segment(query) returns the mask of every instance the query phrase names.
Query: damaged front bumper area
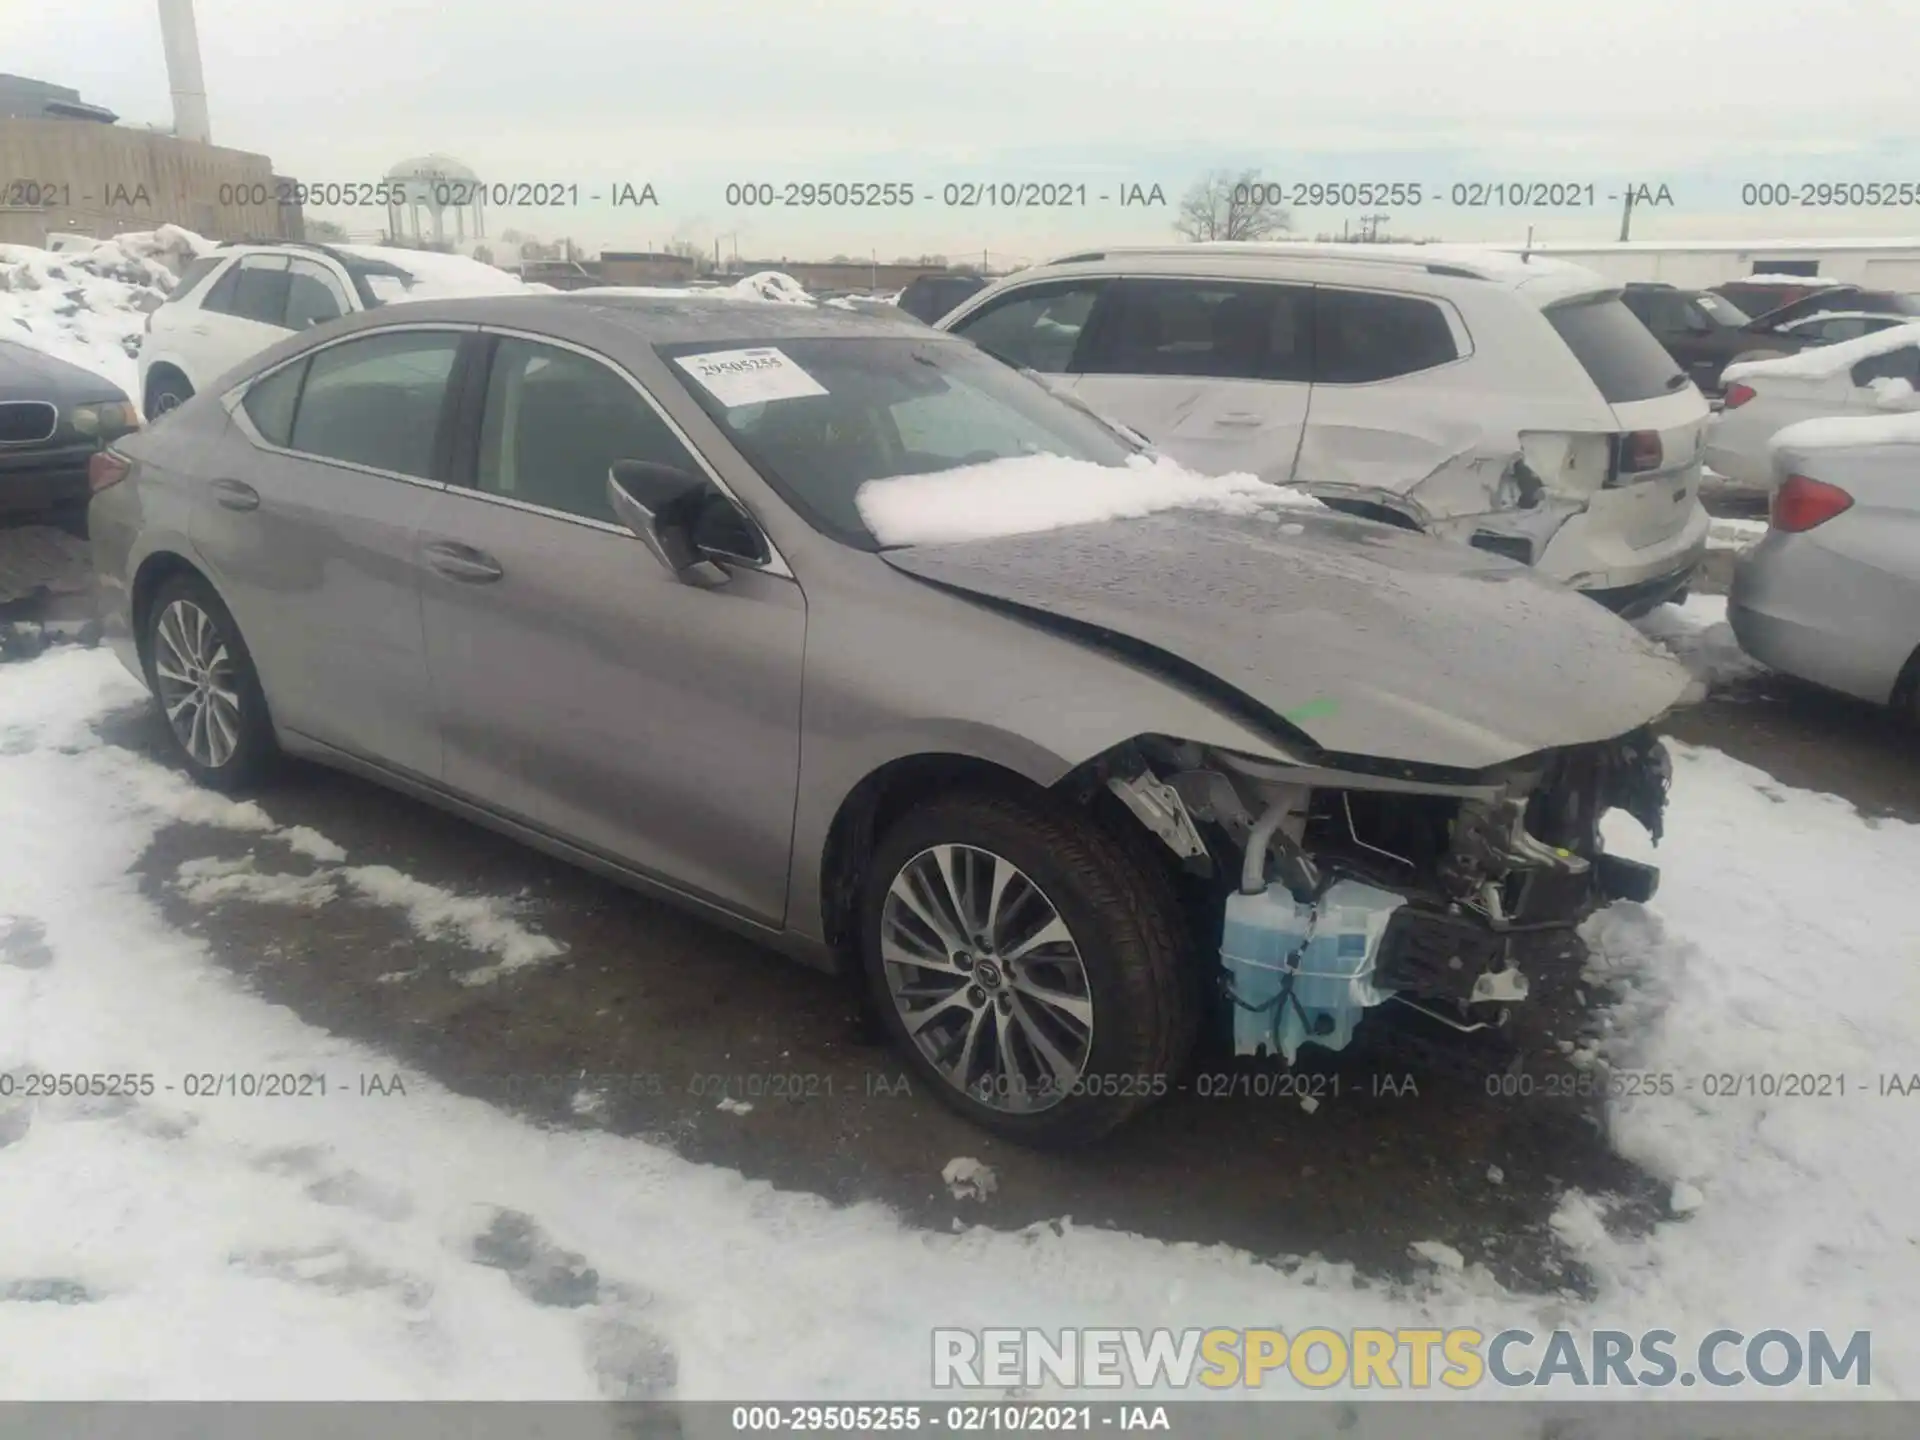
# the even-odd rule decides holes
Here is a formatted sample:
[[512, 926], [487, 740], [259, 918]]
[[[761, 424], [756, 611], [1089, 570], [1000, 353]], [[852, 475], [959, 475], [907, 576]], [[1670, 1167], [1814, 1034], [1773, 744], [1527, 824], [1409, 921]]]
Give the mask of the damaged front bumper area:
[[1391, 999], [1461, 1032], [1496, 1025], [1543, 980], [1578, 963], [1574, 929], [1595, 909], [1614, 900], [1646, 901], [1657, 887], [1657, 869], [1605, 852], [1600, 817], [1616, 807], [1634, 816], [1658, 843], [1671, 773], [1666, 750], [1648, 728], [1612, 740], [1548, 751], [1470, 777], [1422, 775], [1413, 767], [1332, 768], [1281, 764], [1187, 744], [1143, 741], [1114, 765], [1106, 784], [1183, 859], [1190, 872], [1210, 874], [1220, 910], [1221, 981], [1234, 1010], [1235, 1049], [1242, 1054], [1277, 1054], [1291, 1062], [1304, 1044], [1343, 1049], [1366, 1010]]

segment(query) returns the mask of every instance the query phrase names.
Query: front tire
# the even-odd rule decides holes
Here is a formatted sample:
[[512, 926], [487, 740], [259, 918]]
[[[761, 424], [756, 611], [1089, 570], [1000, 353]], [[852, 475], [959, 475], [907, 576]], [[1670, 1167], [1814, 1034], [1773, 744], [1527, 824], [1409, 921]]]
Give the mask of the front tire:
[[195, 392], [191, 384], [183, 377], [174, 372], [167, 371], [153, 377], [148, 384], [146, 409], [147, 419], [153, 420], [191, 399]]
[[1050, 1148], [1079, 1146], [1102, 1137], [1172, 1089], [1194, 1042], [1196, 989], [1182, 918], [1167, 878], [1075, 807], [1054, 798], [957, 792], [909, 812], [882, 837], [869, 867], [861, 904], [861, 955], [880, 1016], [896, 1044], [941, 1101], [984, 1128], [1021, 1143]]
[[164, 582], [148, 608], [143, 637], [143, 656], [148, 684], [177, 756], [198, 782], [226, 793], [248, 789], [264, 775], [278, 754], [270, 717], [251, 657], [230, 612], [210, 585], [198, 575], [180, 574]]

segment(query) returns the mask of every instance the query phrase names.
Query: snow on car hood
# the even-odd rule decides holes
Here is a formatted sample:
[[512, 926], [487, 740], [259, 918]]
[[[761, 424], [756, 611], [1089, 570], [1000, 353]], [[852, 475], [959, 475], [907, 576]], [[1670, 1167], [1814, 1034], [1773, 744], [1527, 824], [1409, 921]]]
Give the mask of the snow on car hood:
[[1031, 533], [1110, 519], [1135, 518], [1167, 510], [1189, 507], [1250, 514], [1277, 507], [1303, 507], [1323, 512], [1320, 502], [1299, 491], [1265, 482], [1248, 473], [1206, 477], [1163, 457], [1134, 456], [1122, 468], [1042, 454], [1009, 458], [939, 472], [869, 481], [856, 492], [855, 503], [864, 523], [884, 547], [939, 544]]
[[1475, 771], [1546, 748], [1610, 739], [1654, 719], [1682, 697], [1690, 681], [1685, 669], [1604, 608], [1511, 562], [1390, 527], [1322, 512], [1265, 508], [1252, 515], [1191, 509], [1028, 534], [884, 551], [881, 558], [906, 575], [1071, 623], [1094, 644], [1106, 635], [1201, 669], [1332, 752]]

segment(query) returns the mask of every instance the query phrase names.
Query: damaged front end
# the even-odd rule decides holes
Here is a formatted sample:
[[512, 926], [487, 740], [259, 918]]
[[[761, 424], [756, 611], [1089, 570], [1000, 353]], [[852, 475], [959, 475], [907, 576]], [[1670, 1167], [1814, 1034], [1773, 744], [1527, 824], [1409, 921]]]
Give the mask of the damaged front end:
[[1235, 1052], [1294, 1060], [1303, 1044], [1343, 1049], [1366, 1010], [1391, 999], [1457, 1031], [1497, 1025], [1542, 980], [1579, 962], [1573, 931], [1595, 908], [1614, 900], [1646, 901], [1655, 892], [1658, 870], [1605, 852], [1600, 817], [1615, 807], [1633, 815], [1658, 843], [1671, 771], [1664, 746], [1644, 727], [1614, 740], [1550, 750], [1471, 776], [1437, 778], [1408, 767], [1346, 769], [1282, 764], [1178, 742], [1143, 740], [1109, 759], [1105, 784], [1197, 874], [1209, 875], [1218, 909], [1222, 984], [1233, 1009]]

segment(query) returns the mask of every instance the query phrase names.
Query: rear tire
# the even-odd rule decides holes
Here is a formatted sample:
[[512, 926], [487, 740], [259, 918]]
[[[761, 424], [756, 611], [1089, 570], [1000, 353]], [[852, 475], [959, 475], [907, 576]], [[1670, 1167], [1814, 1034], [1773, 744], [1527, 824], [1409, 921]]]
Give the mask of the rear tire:
[[249, 789], [267, 773], [278, 755], [271, 718], [251, 657], [231, 614], [211, 585], [197, 574], [179, 574], [163, 582], [143, 618], [142, 658], [148, 684], [177, 758], [200, 784], [228, 793]]
[[868, 869], [859, 910], [862, 961], [882, 1023], [907, 1060], [944, 1103], [985, 1129], [1025, 1145], [1068, 1149], [1099, 1139], [1174, 1088], [1196, 1037], [1198, 988], [1182, 915], [1167, 879], [1082, 811], [1049, 795], [1025, 797], [958, 791], [910, 811], [881, 838]]

